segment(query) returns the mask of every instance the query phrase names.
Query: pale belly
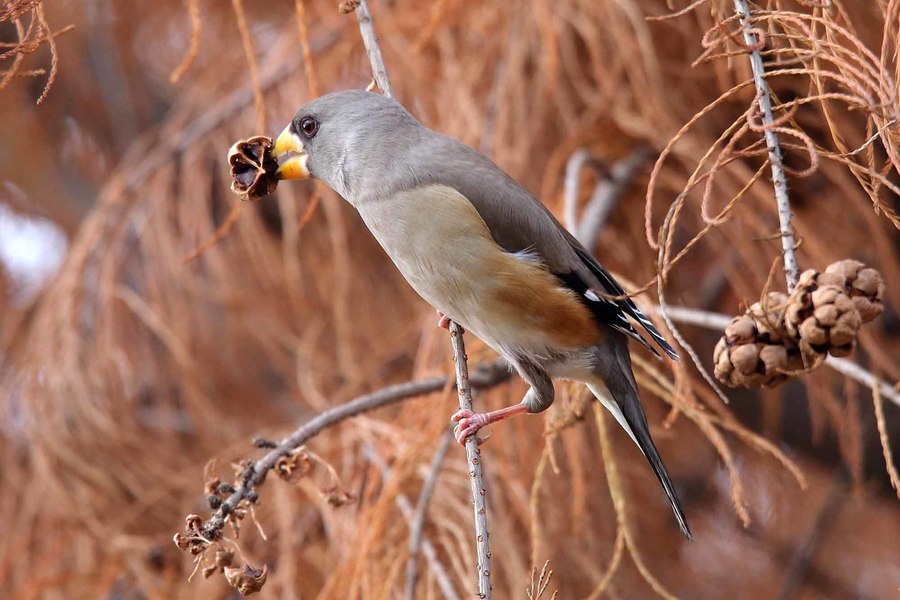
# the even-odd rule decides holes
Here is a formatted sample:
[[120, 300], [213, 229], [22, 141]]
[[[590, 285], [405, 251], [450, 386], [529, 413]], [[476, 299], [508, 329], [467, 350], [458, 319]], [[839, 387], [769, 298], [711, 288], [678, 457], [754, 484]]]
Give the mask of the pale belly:
[[498, 352], [508, 357], [519, 352], [540, 355], [589, 347], [599, 339], [599, 332], [589, 312], [570, 291], [560, 286], [556, 278], [529, 259], [505, 252], [495, 242], [478, 214], [468, 201], [451, 188], [434, 186], [430, 189], [398, 194], [390, 199], [366, 204], [358, 208], [366, 224], [409, 283], [423, 299], [481, 339]]

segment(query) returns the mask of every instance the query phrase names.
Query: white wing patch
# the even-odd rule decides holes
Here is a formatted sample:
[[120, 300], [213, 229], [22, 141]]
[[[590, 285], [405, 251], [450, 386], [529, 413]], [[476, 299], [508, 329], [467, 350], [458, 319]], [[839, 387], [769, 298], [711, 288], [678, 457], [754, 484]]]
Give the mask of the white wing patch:
[[590, 300], [595, 302], [599, 302], [600, 300], [599, 296], [591, 290], [589, 288], [584, 294], [584, 296]]

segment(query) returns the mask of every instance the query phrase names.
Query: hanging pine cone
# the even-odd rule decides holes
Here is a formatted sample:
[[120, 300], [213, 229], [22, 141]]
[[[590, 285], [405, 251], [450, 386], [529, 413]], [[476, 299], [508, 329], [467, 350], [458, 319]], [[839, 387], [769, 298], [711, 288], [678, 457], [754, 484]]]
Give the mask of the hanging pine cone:
[[839, 272], [820, 272], [810, 269], [801, 274], [797, 286], [789, 299], [785, 317], [785, 327], [790, 336], [797, 340], [807, 366], [811, 366], [827, 353], [837, 356], [848, 356], [856, 346], [856, 337], [863, 321], [847, 290], [847, 278]]
[[834, 273], [842, 275], [845, 279], [845, 291], [850, 298], [853, 305], [859, 313], [863, 323], [867, 323], [878, 317], [884, 310], [882, 300], [885, 287], [880, 274], [874, 269], [865, 267], [864, 263], [851, 259], [847, 259], [830, 264], [826, 269], [826, 273]]
[[278, 163], [270, 154], [273, 144], [272, 139], [265, 136], [256, 136], [245, 140], [241, 140], [237, 142], [229, 149], [227, 157], [233, 180], [231, 187], [232, 191], [237, 194], [244, 200], [258, 200], [274, 192], [277, 186], [278, 181], [275, 174], [278, 168]]
[[803, 362], [799, 350], [787, 337], [781, 314], [787, 301], [785, 293], [769, 293], [764, 303], [754, 303], [745, 314], [734, 318], [725, 330], [725, 334], [719, 341], [714, 349], [715, 377], [730, 387], [752, 387], [776, 385], [786, 380], [795, 372], [803, 369]]

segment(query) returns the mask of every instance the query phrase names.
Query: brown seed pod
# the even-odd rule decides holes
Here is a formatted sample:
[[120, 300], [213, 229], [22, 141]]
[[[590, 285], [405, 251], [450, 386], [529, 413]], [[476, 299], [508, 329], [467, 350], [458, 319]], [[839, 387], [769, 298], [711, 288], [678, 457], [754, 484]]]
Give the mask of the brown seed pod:
[[719, 341], [714, 349], [715, 376], [723, 383], [731, 387], [752, 387], [776, 385], [790, 378], [792, 373], [803, 369], [803, 363], [799, 350], [786, 335], [781, 315], [788, 297], [780, 293], [769, 293], [764, 302], [753, 304], [745, 314], [734, 318], [725, 330], [725, 334]]
[[800, 277], [796, 288], [789, 299], [785, 315], [785, 326], [789, 335], [797, 341], [807, 366], [829, 353], [835, 356], [847, 356], [855, 347], [857, 334], [862, 323], [862, 319], [846, 290], [847, 278], [840, 272], [827, 272], [821, 273], [814, 270], [806, 270]]
[[231, 187], [232, 191], [244, 200], [258, 200], [274, 192], [278, 181], [276, 174], [278, 163], [271, 155], [273, 143], [271, 138], [264, 136], [256, 136], [248, 139], [238, 141], [229, 149], [227, 157], [233, 180]]
[[885, 286], [881, 276], [877, 270], [867, 267], [861, 262], [851, 259], [847, 259], [830, 264], [826, 269], [826, 273], [839, 274], [845, 278], [845, 291], [849, 296], [854, 306], [859, 313], [863, 323], [867, 323], [878, 317], [884, 310], [882, 299], [884, 294]]
[[224, 567], [223, 571], [227, 582], [238, 590], [241, 595], [246, 596], [252, 594], [261, 590], [267, 579], [267, 565], [263, 566], [262, 570], [256, 569], [249, 564], [244, 564], [242, 568]]

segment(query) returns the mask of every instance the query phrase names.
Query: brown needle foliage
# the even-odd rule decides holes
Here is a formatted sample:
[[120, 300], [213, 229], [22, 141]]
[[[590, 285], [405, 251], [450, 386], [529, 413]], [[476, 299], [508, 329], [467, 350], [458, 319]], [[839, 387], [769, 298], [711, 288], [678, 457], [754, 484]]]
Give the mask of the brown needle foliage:
[[[18, 81], [0, 92], [0, 112], [24, 117], [4, 125], [3, 137], [25, 154], [0, 153], [0, 183], [13, 182], [74, 235], [61, 271], [27, 307], [12, 309], [4, 291], [17, 284], [0, 274], [0, 399], [4, 412], [0, 445], [0, 578], [11, 597], [102, 597], [119, 593], [157, 598], [227, 597], [231, 590], [223, 576], [186, 581], [195, 565], [170, 542], [187, 513], [207, 513], [205, 481], [233, 478], [229, 462], [255, 456], [251, 437], [281, 438], [319, 412], [388, 384], [450, 374], [449, 346], [430, 309], [414, 296], [345, 202], [314, 184], [281, 185], [273, 198], [239, 208], [230, 192], [225, 152], [236, 139], [276, 133], [312, 92], [367, 86], [371, 76], [354, 17], [340, 14], [337, 2], [137, 3], [82, 2], [44, 7], [46, 20], [76, 25], [57, 43], [58, 76], [39, 113], [32, 106], [41, 93]], [[900, 518], [879, 439], [897, 443], [898, 407], [825, 368], [774, 390], [734, 393], [726, 408], [687, 361], [656, 363], [635, 347], [635, 368], [655, 438], [678, 484], [697, 542], [684, 544], [644, 459], [608, 418], [599, 436], [577, 386], [562, 386], [542, 444], [543, 416], [503, 423], [485, 446], [496, 597], [524, 598], [533, 571], [549, 560], [559, 597], [789, 597], [878, 598], [893, 593]], [[661, 264], [667, 302], [734, 315], [759, 298], [781, 246], [745, 46], [730, 1], [538, 0], [523, 2], [401, 1], [371, 6], [396, 96], [428, 125], [482, 149], [560, 214], [566, 162], [581, 147], [611, 163], [643, 144], [659, 158], [628, 187], [592, 251], [634, 288], [653, 281]], [[882, 272], [885, 313], [861, 334], [854, 358], [885, 381], [897, 382], [898, 205], [897, 96], [900, 2], [770, 0], [754, 11], [787, 165], [802, 269], [853, 257]], [[261, 489], [255, 516], [268, 540], [246, 525], [226, 549], [267, 575], [262, 597], [395, 598], [405, 586], [410, 523], [403, 508], [415, 505], [455, 402], [449, 389], [343, 421], [307, 443], [323, 468], [291, 483], [272, 478]], [[475, 560], [465, 458], [451, 447], [427, 510], [415, 597], [440, 598], [447, 582], [461, 598], [469, 594]], [[0, 19], [4, 45], [55, 39], [32, 3], [5, 3], [24, 8], [14, 26]], [[493, 408], [519, 400], [525, 388], [515, 379], [476, 395], [476, 403]], [[720, 332], [684, 328], [683, 334], [707, 361]], [[355, 501], [337, 508], [328, 502], [334, 475]], [[469, 337], [470, 364], [492, 361], [494, 355]], [[222, 466], [203, 473], [212, 457]]]

